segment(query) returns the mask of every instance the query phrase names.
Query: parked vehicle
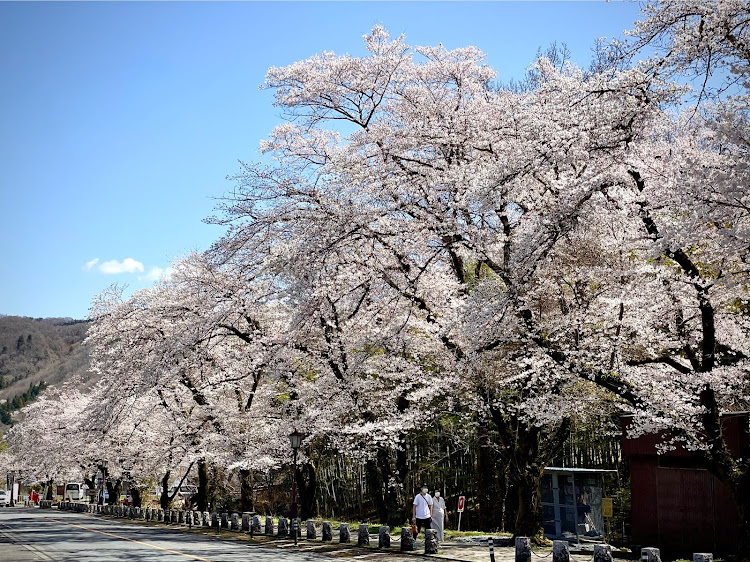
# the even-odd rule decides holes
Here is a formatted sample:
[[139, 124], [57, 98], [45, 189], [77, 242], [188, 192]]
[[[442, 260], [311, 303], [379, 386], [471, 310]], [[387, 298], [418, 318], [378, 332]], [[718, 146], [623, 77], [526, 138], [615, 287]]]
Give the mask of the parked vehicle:
[[10, 494], [8, 491], [4, 490], [0, 490], [0, 506], [6, 507], [10, 506]]
[[77, 483], [66, 483], [65, 487], [64, 498], [70, 501], [81, 501], [88, 498], [88, 488], [85, 484]]

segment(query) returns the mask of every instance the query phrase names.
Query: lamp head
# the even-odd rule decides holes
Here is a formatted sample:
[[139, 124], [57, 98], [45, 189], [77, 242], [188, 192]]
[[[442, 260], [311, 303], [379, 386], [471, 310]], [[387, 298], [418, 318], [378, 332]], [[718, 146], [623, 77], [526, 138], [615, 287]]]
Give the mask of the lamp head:
[[302, 443], [303, 435], [296, 430], [289, 435], [290, 441], [291, 446], [293, 450], [299, 449]]

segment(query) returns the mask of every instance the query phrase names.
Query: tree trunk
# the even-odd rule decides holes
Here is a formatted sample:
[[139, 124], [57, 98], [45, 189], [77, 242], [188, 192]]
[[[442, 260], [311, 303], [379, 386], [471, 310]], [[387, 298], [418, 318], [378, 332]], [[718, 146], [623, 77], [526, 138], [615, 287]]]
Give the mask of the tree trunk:
[[133, 502], [133, 506], [140, 508], [142, 505], [142, 499], [141, 492], [140, 488], [135, 486], [130, 487], [130, 493], [132, 497]]
[[198, 510], [202, 512], [208, 511], [208, 485], [209, 481], [208, 476], [208, 467], [204, 459], [198, 460], [198, 490], [194, 499]]
[[241, 495], [240, 502], [240, 511], [253, 511], [253, 499], [254, 477], [253, 472], [248, 469], [240, 469], [240, 491]]
[[502, 505], [503, 495], [499, 484], [501, 473], [498, 460], [498, 455], [493, 445], [489, 431], [486, 426], [480, 426], [478, 430], [479, 434], [479, 448], [477, 462], [477, 496], [479, 507], [478, 513], [479, 519], [479, 530], [490, 532], [499, 530], [502, 526]]
[[516, 490], [518, 501], [518, 508], [514, 531], [515, 536], [520, 536], [533, 537], [542, 529], [543, 523], [543, 518], [541, 504], [541, 473], [530, 470], [525, 473], [515, 483]]
[[106, 483], [109, 498], [108, 499], [108, 503], [111, 505], [117, 504], [122, 488], [122, 481], [123, 480], [119, 479], [113, 482], [111, 480]]
[[162, 479], [161, 493], [160, 498], [160, 505], [161, 509], [168, 509], [170, 504], [169, 491], [169, 484], [171, 473], [172, 472], [168, 470], [165, 474]]
[[317, 486], [317, 471], [312, 463], [307, 463], [297, 468], [297, 481], [299, 516], [302, 520], [317, 516], [317, 500], [316, 496]]
[[[379, 462], [375, 459], [369, 459], [365, 465], [365, 469], [368, 492], [376, 510], [378, 515], [378, 520], [381, 524], [385, 524], [388, 520], [388, 510], [385, 498], [385, 488], [384, 479]], [[378, 450], [378, 455], [381, 453]]]

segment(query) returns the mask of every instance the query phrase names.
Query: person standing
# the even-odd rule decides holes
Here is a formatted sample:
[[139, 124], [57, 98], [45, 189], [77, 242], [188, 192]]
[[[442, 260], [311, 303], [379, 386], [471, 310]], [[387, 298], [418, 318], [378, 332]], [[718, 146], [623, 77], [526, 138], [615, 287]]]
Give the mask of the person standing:
[[423, 527], [426, 530], [431, 528], [431, 524], [433, 505], [433, 499], [428, 493], [428, 485], [424, 482], [421, 487], [420, 493], [415, 496], [413, 503], [412, 524], [417, 526], [416, 534], [414, 534], [415, 540]]
[[431, 524], [432, 528], [436, 530], [438, 541], [442, 542], [444, 539], [444, 529], [448, 522], [448, 516], [445, 501], [441, 494], [440, 490], [436, 489], [434, 493], [432, 513]]

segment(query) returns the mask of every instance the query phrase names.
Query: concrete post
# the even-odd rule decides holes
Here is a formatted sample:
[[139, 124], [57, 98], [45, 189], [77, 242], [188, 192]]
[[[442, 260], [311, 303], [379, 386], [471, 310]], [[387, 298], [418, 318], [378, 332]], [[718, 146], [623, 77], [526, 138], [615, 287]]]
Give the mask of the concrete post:
[[325, 542], [332, 541], [332, 524], [328, 521], [324, 521], [322, 527], [322, 541]]
[[351, 540], [349, 525], [348, 523], [341, 523], [340, 526], [339, 535], [340, 543], [349, 543]]
[[210, 527], [211, 525], [211, 516], [209, 512], [205, 511], [202, 514], [202, 526], [206, 527]]
[[231, 530], [234, 531], [239, 531], [240, 529], [239, 513], [235, 512], [231, 514]]
[[265, 521], [265, 528], [264, 530], [266, 535], [272, 536], [274, 532], [274, 527], [273, 518], [271, 517], [266, 516]]
[[317, 538], [317, 530], [314, 521], [308, 520], [306, 523], [306, 536], [307, 540], [312, 540]]
[[516, 537], [515, 542], [515, 562], [530, 562], [531, 558], [531, 545], [529, 537]]
[[389, 548], [391, 543], [390, 536], [390, 530], [389, 526], [381, 526], [379, 529], [378, 548]]
[[694, 553], [693, 556], [693, 562], [713, 562], [713, 557], [712, 553]]
[[229, 515], [227, 512], [223, 512], [220, 516], [220, 521], [222, 530], [223, 529], [228, 529], [229, 527]]
[[260, 534], [261, 532], [261, 524], [260, 517], [257, 515], [253, 515], [250, 523], [251, 527], [251, 530], [253, 534]]
[[183, 525], [185, 522], [185, 515], [184, 511], [180, 510], [179, 512], [178, 510], [178, 524]]
[[412, 551], [414, 548], [414, 540], [411, 528], [410, 526], [404, 526], [401, 530], [400, 552]]
[[425, 529], [425, 554], [437, 554], [438, 552], [437, 529]]
[[660, 554], [660, 550], [657, 548], [647, 547], [641, 549], [641, 562], [661, 562]]
[[570, 562], [569, 545], [567, 541], [563, 541], [555, 540], [553, 543], [552, 558], [552, 562]]
[[594, 555], [593, 562], [612, 562], [612, 554], [610, 545], [594, 545]]
[[251, 516], [250, 512], [243, 512], [242, 515], [242, 531], [245, 532], [249, 532], [250, 530], [250, 516]]
[[171, 524], [177, 524], [179, 519], [178, 520], [179, 515], [177, 510], [171, 510], [171, 521], [170, 519]]
[[289, 530], [288, 525], [287, 519], [283, 517], [279, 517], [278, 523], [278, 527], [277, 532], [279, 537], [283, 537], [287, 536]]
[[165, 510], [159, 508], [157, 516], [158, 522], [164, 522], [166, 517]]
[[365, 524], [360, 524], [358, 532], [358, 546], [367, 546], [370, 544], [369, 525]]
[[211, 515], [211, 524], [212, 528], [220, 528], [220, 521], [219, 516], [220, 515], [215, 512], [214, 511]]

